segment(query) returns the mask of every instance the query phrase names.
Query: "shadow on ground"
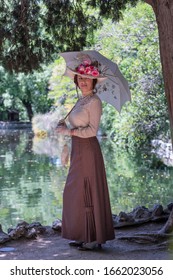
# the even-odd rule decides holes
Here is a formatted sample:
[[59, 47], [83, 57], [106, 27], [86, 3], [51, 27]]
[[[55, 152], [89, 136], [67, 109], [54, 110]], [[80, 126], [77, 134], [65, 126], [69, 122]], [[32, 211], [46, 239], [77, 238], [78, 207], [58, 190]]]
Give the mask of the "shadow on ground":
[[[108, 242], [102, 246], [102, 250], [92, 251], [80, 251], [75, 248], [71, 248], [68, 244], [69, 241], [61, 238], [61, 233], [52, 230], [48, 233], [31, 240], [23, 239], [16, 240], [10, 241], [0, 246], [0, 260], [166, 260], [173, 259], [173, 251], [172, 240], [164, 240], [157, 242], [150, 242], [140, 243], [130, 239], [126, 240], [127, 236], [132, 236], [138, 233], [147, 233], [156, 232], [164, 225], [160, 223], [148, 223], [135, 227], [128, 227], [115, 230], [116, 239]], [[1, 252], [2, 248], [7, 248], [10, 247], [14, 248], [14, 251], [8, 252]]]

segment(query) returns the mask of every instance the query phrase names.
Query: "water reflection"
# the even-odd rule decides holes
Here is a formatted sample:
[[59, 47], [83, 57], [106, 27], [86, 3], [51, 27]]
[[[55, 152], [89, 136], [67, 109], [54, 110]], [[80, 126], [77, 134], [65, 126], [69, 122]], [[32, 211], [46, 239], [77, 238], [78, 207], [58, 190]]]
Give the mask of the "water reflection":
[[23, 219], [29, 222], [36, 220], [43, 222], [45, 224], [51, 224], [54, 219], [58, 216], [61, 217], [62, 199], [62, 191], [67, 171], [67, 167], [63, 167], [59, 168], [51, 162], [52, 155], [49, 156], [45, 154], [35, 154], [33, 150], [33, 136], [31, 132], [21, 131], [12, 131], [5, 133], [0, 131], [1, 132], [0, 141], [0, 189], [1, 193], [0, 200], [0, 215], [1, 219], [0, 222], [3, 226], [4, 229], [16, 224], [19, 220]]
[[[139, 205], [148, 207], [150, 208], [154, 206], [154, 204], [159, 203], [165, 206], [171, 201], [173, 201], [173, 169], [162, 165], [161, 168], [154, 168], [152, 159], [146, 155], [142, 155], [135, 156], [131, 155], [124, 151], [117, 149], [114, 144], [110, 145], [107, 141], [105, 142], [101, 142], [102, 147], [104, 144], [104, 149], [102, 148], [105, 160], [106, 167], [111, 200], [112, 209], [113, 213], [119, 213], [119, 211], [131, 211], [135, 207]], [[107, 148], [105, 147], [107, 144]]]
[[[4, 131], [0, 130], [0, 189], [1, 193], [0, 200], [0, 222], [5, 230], [11, 226], [15, 226], [19, 220], [26, 220], [27, 222], [38, 221], [46, 225], [51, 225], [56, 218], [61, 218], [62, 206], [62, 193], [69, 166], [68, 155], [70, 151], [70, 143], [68, 138], [60, 138], [54, 137], [41, 139], [33, 137], [32, 131]], [[102, 138], [100, 142], [102, 149], [105, 163], [110, 194], [111, 204], [113, 213], [117, 214], [121, 211], [131, 211], [135, 206], [142, 205], [151, 207], [156, 203], [166, 204], [173, 200], [173, 189], [172, 187], [173, 169], [167, 168], [155, 169], [151, 168], [151, 162], [149, 158], [145, 157], [134, 157], [123, 151], [118, 150], [116, 146], [108, 140]]]
[[34, 136], [33, 140], [33, 144], [32, 149], [35, 154], [46, 155], [50, 158], [50, 162], [53, 164], [60, 166], [64, 166], [68, 164], [70, 152], [70, 138], [62, 135], [51, 135], [53, 136], [41, 138], [36, 136]]

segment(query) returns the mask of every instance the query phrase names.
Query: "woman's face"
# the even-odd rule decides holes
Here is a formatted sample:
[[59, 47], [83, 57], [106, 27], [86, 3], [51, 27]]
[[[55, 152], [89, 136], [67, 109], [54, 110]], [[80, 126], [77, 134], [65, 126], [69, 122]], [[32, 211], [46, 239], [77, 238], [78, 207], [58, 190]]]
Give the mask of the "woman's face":
[[91, 92], [93, 89], [93, 79], [88, 78], [84, 78], [84, 77], [78, 75], [77, 78], [78, 85], [80, 89], [81, 90], [83, 95], [87, 95], [87, 93], [91, 93]]

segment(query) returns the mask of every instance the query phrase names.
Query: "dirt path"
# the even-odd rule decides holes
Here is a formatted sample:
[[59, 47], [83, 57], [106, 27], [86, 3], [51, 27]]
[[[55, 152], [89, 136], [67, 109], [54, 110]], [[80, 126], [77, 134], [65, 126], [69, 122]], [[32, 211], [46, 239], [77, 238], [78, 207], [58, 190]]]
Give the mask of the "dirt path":
[[[40, 236], [33, 240], [21, 239], [8, 242], [0, 245], [0, 260], [125, 260], [164, 260], [173, 259], [173, 250], [172, 241], [166, 242], [152, 243], [140, 244], [133, 241], [121, 240], [120, 238], [142, 232], [146, 233], [149, 232], [154, 232], [162, 227], [162, 223], [149, 223], [136, 227], [128, 227], [120, 229], [115, 230], [116, 237], [114, 240], [110, 241], [103, 245], [103, 249], [98, 251], [80, 251], [75, 248], [71, 248], [68, 244], [68, 240], [62, 239], [60, 233], [56, 232], [52, 230], [42, 236]], [[9, 247], [13, 247], [15, 250], [11, 252], [1, 252], [2, 247], [3, 249]]]

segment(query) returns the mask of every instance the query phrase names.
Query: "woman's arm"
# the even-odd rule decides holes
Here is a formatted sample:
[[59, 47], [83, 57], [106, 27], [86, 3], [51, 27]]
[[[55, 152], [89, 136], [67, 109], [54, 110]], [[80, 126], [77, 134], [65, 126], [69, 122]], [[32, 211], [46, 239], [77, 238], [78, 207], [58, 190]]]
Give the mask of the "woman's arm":
[[81, 127], [77, 128], [69, 129], [65, 126], [61, 126], [57, 128], [57, 132], [61, 133], [65, 135], [73, 136], [77, 136], [82, 138], [86, 138], [96, 136], [98, 131], [100, 120], [102, 112], [102, 104], [100, 99], [99, 98], [97, 99], [92, 100], [92, 102], [88, 103], [87, 108], [89, 115], [89, 124], [85, 127]]

